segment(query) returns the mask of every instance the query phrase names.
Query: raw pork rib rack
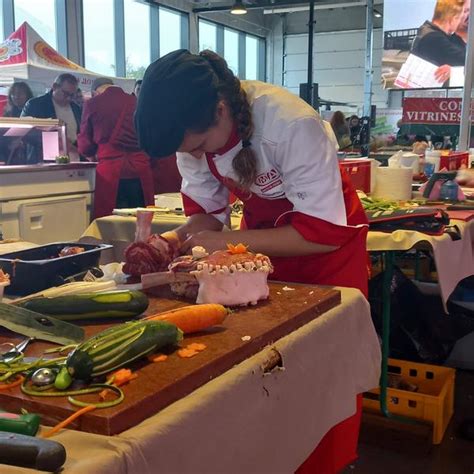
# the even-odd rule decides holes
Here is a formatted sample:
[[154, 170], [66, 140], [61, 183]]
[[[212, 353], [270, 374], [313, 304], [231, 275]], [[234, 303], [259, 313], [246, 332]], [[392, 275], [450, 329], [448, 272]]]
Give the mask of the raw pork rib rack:
[[169, 240], [158, 234], [151, 234], [151, 225], [154, 213], [151, 211], [137, 211], [137, 224], [135, 238], [135, 242], [129, 245], [125, 251], [125, 264], [123, 269], [124, 273], [137, 277], [146, 274], [168, 270], [168, 265], [178, 256], [178, 245], [177, 241]]

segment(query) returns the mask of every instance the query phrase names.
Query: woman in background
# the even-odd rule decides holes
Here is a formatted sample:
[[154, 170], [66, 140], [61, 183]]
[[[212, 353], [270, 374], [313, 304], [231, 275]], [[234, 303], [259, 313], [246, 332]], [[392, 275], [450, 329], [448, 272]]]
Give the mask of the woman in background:
[[[15, 137], [1, 137], [0, 146], [0, 153], [2, 160], [8, 165], [18, 165], [25, 164], [28, 160], [27, 155], [31, 152], [31, 148], [21, 138]], [[20, 117], [23, 108], [26, 102], [33, 97], [33, 93], [26, 82], [14, 82], [9, 90], [7, 97], [7, 104], [3, 113], [3, 117]]]
[[340, 111], [335, 111], [331, 118], [330, 123], [333, 130], [337, 139], [340, 151], [348, 147], [352, 144], [350, 136], [350, 130], [345, 118], [344, 114]]
[[34, 96], [30, 88], [26, 82], [15, 82], [10, 88], [8, 93], [7, 104], [3, 116], [6, 117], [20, 117], [23, 108], [26, 102]]

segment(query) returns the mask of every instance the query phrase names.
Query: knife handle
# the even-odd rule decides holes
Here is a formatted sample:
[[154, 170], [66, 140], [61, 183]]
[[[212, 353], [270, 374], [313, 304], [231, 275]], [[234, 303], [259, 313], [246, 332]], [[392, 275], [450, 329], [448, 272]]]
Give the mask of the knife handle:
[[141, 282], [143, 289], [145, 289], [177, 282], [186, 282], [195, 281], [196, 277], [192, 274], [185, 272], [178, 272], [169, 271], [165, 272], [160, 272], [145, 274], [141, 275]]
[[0, 412], [0, 431], [15, 433], [31, 436], [35, 436], [38, 430], [40, 423], [40, 416], [36, 414], [23, 414], [21, 415], [12, 413], [4, 412]]
[[35, 469], [45, 471], [55, 472], [63, 465], [66, 459], [66, 452], [64, 447], [60, 443], [53, 441], [14, 433], [0, 432], [0, 463]]

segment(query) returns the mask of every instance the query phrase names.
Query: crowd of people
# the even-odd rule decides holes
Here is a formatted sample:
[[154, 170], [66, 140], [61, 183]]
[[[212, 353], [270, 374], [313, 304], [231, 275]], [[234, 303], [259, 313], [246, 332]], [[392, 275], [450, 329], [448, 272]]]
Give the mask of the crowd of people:
[[[137, 79], [132, 93], [128, 94], [120, 87], [114, 84], [112, 79], [103, 77], [96, 79], [91, 86], [91, 99], [85, 101], [81, 90], [78, 86], [78, 80], [73, 74], [65, 73], [57, 76], [48, 92], [35, 98], [27, 82], [16, 82], [10, 87], [7, 98], [7, 104], [3, 114], [6, 117], [25, 117], [58, 119], [66, 125], [67, 152], [71, 159], [75, 156], [82, 161], [97, 161], [96, 184], [96, 193], [94, 217], [99, 217], [111, 214], [114, 208], [139, 207], [153, 204], [153, 196], [158, 193], [179, 191], [181, 180], [177, 169], [175, 155], [166, 160], [155, 161], [139, 149], [133, 122], [133, 118], [142, 81]], [[30, 133], [24, 137], [13, 137], [2, 140], [0, 150], [3, 160], [9, 165], [39, 163], [42, 159], [42, 147], [40, 134]]]

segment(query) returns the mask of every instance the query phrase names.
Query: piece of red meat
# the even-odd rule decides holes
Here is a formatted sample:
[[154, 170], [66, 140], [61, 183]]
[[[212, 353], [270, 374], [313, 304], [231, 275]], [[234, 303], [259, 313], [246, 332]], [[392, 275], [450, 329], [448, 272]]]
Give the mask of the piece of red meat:
[[137, 214], [137, 225], [135, 237], [135, 242], [129, 245], [124, 251], [125, 263], [123, 269], [124, 273], [134, 276], [139, 276], [143, 274], [158, 272], [167, 270], [168, 266], [178, 254], [178, 249], [176, 243], [170, 241], [158, 234], [151, 234], [151, 224], [153, 216], [153, 212], [149, 211], [139, 211]]

